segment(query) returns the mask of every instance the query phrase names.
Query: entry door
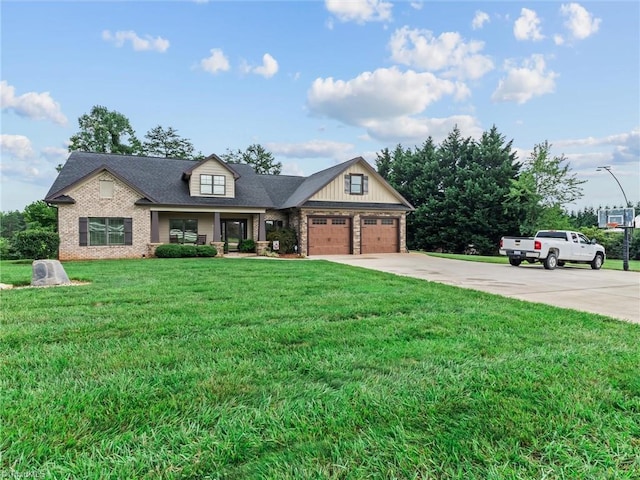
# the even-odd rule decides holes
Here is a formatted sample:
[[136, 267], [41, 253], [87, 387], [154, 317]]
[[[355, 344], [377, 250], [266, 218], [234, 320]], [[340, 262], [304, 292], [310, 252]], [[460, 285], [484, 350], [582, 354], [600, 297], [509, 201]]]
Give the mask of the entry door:
[[223, 240], [227, 243], [229, 251], [238, 251], [238, 245], [240, 241], [246, 239], [247, 224], [247, 220], [222, 220], [222, 232]]

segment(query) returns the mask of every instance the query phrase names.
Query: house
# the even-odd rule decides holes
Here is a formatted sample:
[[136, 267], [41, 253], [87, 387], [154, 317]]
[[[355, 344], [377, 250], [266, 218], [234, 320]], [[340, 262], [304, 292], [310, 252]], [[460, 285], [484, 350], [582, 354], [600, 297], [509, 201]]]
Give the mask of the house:
[[360, 156], [307, 177], [256, 174], [251, 166], [243, 164], [227, 164], [214, 154], [201, 161], [81, 152], [72, 152], [45, 198], [46, 203], [57, 205], [61, 260], [119, 258], [138, 258], [153, 255], [157, 246], [163, 243], [205, 243], [215, 245], [221, 255], [226, 241], [229, 251], [236, 250], [240, 239], [254, 239], [260, 252], [268, 246], [266, 235], [269, 228], [292, 227], [297, 233], [300, 253], [310, 255], [406, 252], [406, 214], [413, 210], [413, 206], [395, 190]]

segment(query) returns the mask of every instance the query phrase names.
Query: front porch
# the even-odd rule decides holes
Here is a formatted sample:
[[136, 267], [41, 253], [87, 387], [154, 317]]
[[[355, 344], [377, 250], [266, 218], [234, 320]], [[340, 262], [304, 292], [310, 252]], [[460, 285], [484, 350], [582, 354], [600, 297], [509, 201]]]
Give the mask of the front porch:
[[242, 242], [249, 239], [255, 242], [257, 254], [262, 254], [268, 247], [269, 243], [266, 239], [266, 226], [267, 216], [265, 211], [216, 211], [212, 212], [202, 211], [186, 211], [174, 209], [170, 210], [151, 210], [150, 221], [151, 230], [150, 234], [149, 255], [153, 256], [156, 247], [161, 244], [170, 243], [201, 245], [211, 245], [215, 247], [219, 256], [229, 253], [238, 252]]

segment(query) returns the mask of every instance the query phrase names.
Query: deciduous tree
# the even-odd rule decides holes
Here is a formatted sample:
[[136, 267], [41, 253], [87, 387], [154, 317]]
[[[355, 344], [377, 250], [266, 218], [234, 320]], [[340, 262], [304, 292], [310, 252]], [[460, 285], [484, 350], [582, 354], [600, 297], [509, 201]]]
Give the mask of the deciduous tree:
[[70, 138], [69, 152], [79, 150], [88, 152], [138, 155], [143, 153], [142, 145], [137, 138], [128, 118], [116, 111], [110, 111], [106, 107], [95, 105], [89, 114], [83, 114], [78, 120], [80, 131]]
[[146, 139], [143, 143], [144, 154], [148, 156], [154, 156], [168, 158], [197, 159], [203, 158], [202, 153], [194, 154], [194, 147], [190, 140], [183, 138], [178, 135], [176, 130], [171, 127], [164, 129], [162, 126], [158, 125], [146, 133], [145, 137]]
[[267, 151], [261, 144], [251, 144], [243, 153], [241, 150], [233, 151], [228, 150], [221, 157], [225, 162], [232, 163], [242, 163], [251, 165], [258, 174], [263, 174], [280, 175], [282, 168], [282, 163], [275, 161], [271, 152]]

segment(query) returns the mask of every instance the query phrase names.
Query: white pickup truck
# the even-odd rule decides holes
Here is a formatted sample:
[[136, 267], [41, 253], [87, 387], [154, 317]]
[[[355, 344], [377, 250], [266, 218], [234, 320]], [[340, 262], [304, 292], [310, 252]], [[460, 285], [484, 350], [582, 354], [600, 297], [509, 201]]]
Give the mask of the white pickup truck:
[[509, 263], [513, 266], [518, 266], [524, 261], [531, 263], [539, 262], [543, 263], [545, 269], [551, 270], [566, 263], [589, 263], [592, 269], [600, 269], [606, 258], [604, 246], [596, 243], [595, 239], [590, 241], [586, 236], [579, 232], [569, 231], [541, 230], [536, 233], [535, 237], [503, 237], [500, 242], [500, 254], [509, 256]]

